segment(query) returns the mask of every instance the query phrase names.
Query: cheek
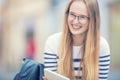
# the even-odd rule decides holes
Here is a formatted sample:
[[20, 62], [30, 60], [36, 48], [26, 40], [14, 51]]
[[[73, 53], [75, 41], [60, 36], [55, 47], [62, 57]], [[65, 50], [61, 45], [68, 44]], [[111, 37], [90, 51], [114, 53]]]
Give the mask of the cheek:
[[70, 27], [72, 22], [68, 19], [67, 22], [69, 27]]
[[88, 30], [88, 24], [87, 24], [85, 25], [84, 26], [85, 30]]

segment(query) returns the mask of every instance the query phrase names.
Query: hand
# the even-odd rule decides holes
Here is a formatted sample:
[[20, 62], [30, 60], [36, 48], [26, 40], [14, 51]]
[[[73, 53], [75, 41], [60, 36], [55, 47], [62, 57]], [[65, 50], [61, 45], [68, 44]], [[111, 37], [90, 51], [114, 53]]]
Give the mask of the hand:
[[43, 80], [48, 80], [47, 77], [46, 78], [44, 75]]

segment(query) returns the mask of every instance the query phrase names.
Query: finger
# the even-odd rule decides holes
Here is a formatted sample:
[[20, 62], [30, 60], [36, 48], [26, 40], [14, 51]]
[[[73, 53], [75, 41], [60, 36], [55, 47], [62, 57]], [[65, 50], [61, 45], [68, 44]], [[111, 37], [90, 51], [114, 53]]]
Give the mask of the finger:
[[43, 79], [45, 80], [49, 80], [44, 76]]

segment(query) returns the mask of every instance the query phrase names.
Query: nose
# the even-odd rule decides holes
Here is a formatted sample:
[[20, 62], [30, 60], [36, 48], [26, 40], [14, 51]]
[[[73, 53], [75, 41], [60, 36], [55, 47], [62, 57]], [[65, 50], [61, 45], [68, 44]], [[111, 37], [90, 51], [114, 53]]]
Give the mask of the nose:
[[79, 24], [78, 17], [76, 17], [73, 22], [73, 24]]

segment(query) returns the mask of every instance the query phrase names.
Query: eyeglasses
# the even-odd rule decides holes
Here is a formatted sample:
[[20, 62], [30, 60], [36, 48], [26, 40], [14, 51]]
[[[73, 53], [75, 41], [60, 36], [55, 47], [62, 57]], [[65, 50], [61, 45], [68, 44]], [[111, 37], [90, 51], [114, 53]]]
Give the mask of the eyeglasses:
[[68, 14], [70, 15], [68, 16], [71, 21], [75, 20], [77, 18], [78, 21], [82, 24], [86, 24], [88, 22], [89, 18], [90, 17], [84, 16], [86, 15], [77, 16], [74, 14], [70, 12]]

